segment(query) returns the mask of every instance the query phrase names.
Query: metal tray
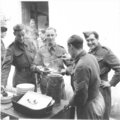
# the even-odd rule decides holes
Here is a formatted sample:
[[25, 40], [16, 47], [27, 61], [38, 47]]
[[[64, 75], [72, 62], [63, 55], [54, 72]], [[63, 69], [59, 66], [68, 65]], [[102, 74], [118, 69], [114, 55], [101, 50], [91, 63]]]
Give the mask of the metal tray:
[[29, 108], [18, 103], [16, 102], [21, 98], [22, 98], [23, 95], [19, 96], [17, 96], [12, 98], [13, 108], [17, 111], [29, 117], [34, 118], [41, 118], [46, 117], [51, 113], [53, 106], [53, 104], [43, 109], [35, 110], [33, 110]]

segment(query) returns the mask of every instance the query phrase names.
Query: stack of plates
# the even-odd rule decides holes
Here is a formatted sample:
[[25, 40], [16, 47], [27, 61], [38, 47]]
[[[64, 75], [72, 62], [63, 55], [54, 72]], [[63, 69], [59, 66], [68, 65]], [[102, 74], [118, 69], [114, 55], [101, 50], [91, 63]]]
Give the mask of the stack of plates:
[[6, 91], [8, 95], [8, 96], [5, 97], [1, 94], [0, 93], [1, 103], [7, 103], [11, 102], [11, 98], [13, 97], [13, 93]]
[[28, 91], [34, 91], [35, 87], [35, 85], [28, 83], [21, 83], [23, 84], [18, 84], [16, 87], [17, 93], [18, 95], [22, 95], [26, 93]]

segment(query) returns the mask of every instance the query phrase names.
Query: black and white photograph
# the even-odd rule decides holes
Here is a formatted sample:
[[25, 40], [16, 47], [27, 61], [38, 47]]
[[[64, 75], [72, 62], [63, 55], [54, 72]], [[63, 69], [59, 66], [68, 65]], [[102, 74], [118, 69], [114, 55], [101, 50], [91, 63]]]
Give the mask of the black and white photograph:
[[0, 25], [1, 29], [0, 33], [1, 39], [1, 61], [0, 73], [1, 77], [0, 88], [1, 86], [0, 95], [0, 120], [22, 120], [53, 119], [96, 120], [120, 120], [120, 46], [120, 0], [0, 0]]

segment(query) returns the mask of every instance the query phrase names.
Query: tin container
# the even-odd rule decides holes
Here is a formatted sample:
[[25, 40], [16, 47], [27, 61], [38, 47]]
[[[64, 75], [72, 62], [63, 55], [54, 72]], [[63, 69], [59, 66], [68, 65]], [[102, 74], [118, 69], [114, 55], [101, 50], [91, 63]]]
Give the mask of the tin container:
[[49, 74], [48, 73], [48, 77], [47, 88], [46, 93], [47, 95], [52, 97], [55, 101], [55, 106], [59, 106], [61, 102], [62, 87], [63, 78], [61, 74], [53, 73]]

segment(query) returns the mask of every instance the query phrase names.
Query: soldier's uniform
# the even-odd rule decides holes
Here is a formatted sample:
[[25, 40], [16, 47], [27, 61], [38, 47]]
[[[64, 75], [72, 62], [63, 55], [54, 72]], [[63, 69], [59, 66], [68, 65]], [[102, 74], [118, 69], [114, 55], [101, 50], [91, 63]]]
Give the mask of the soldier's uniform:
[[[88, 52], [96, 56], [97, 59], [100, 67], [100, 76], [101, 80], [109, 81], [108, 80], [108, 74], [112, 68], [115, 72], [115, 73], [111, 80], [110, 81], [111, 86], [115, 86], [120, 80], [120, 62], [116, 56], [115, 56], [111, 50], [103, 46], [100, 45], [100, 43], [94, 51], [92, 51]], [[106, 104], [106, 108], [105, 117], [103, 118], [107, 119], [109, 118], [111, 107], [111, 88], [105, 88], [101, 89], [101, 91], [104, 96]]]
[[1, 38], [1, 67], [4, 59], [5, 53], [6, 51], [5, 46], [2, 40]]
[[[110, 83], [111, 86], [115, 86], [120, 80], [120, 61], [118, 59], [109, 48], [102, 46], [99, 44], [94, 50], [90, 51], [89, 52], [89, 53], [94, 55], [96, 57], [100, 67], [100, 76], [101, 80], [108, 81], [108, 73], [109, 73], [111, 69], [115, 71], [115, 73], [113, 77], [112, 78], [109, 83]], [[110, 115], [111, 103], [111, 88], [107, 88], [109, 87], [105, 88], [102, 89], [101, 87], [100, 89], [104, 97], [106, 105], [105, 116], [104, 114], [104, 119], [107, 119], [108, 120]], [[91, 34], [96, 32], [84, 32], [85, 39], [86, 38]]]
[[[3, 37], [2, 35], [1, 38], [1, 67], [4, 60], [6, 50], [5, 47], [3, 40], [2, 36]], [[5, 27], [1, 27], [1, 34], [7, 31], [7, 28]], [[5, 36], [4, 35], [4, 37], [5, 37]]]
[[[49, 67], [58, 70], [56, 71], [60, 71], [64, 68], [64, 64], [63, 64], [64, 62], [67, 66], [71, 64], [70, 63], [69, 61], [65, 61], [61, 59], [57, 59], [57, 56], [59, 56], [63, 55], [67, 53], [65, 49], [61, 46], [56, 44], [54, 47], [50, 48], [47, 47], [47, 45], [42, 46], [39, 50], [36, 56], [35, 57], [32, 67], [31, 67], [33, 71], [36, 71], [36, 66], [40, 66], [40, 65], [44, 67], [45, 66], [44, 61], [45, 60], [49, 61], [49, 65], [50, 63]], [[42, 78], [40, 84], [41, 91], [43, 94], [47, 92], [46, 91], [47, 79]], [[66, 97], [64, 89], [64, 87], [63, 88], [63, 92], [62, 96], [64, 96], [61, 98], [65, 99]], [[64, 82], [63, 81], [63, 86], [64, 86]]]
[[105, 104], [103, 97], [99, 90], [100, 82], [100, 76], [99, 78], [100, 71], [99, 66], [96, 59], [93, 55], [87, 54], [84, 50], [75, 58], [73, 66], [71, 73], [71, 78], [72, 86], [74, 91], [74, 95], [71, 101], [71, 103], [72, 105], [77, 107], [77, 119], [94, 119], [98, 120], [102, 119], [104, 114]]
[[15, 71], [13, 81], [13, 87], [16, 87], [17, 84], [24, 83], [30, 83], [35, 84], [35, 76], [33, 72], [31, 71], [30, 67], [32, 63], [33, 59], [34, 61], [35, 51], [29, 47], [28, 46], [25, 42], [23, 43], [19, 43], [17, 40], [17, 38], [15, 38], [15, 41], [10, 45], [6, 51], [6, 54], [4, 62], [2, 66], [2, 74], [1, 81], [2, 79], [2, 84], [6, 86], [7, 85], [7, 81], [11, 67], [11, 65], [15, 66]]

